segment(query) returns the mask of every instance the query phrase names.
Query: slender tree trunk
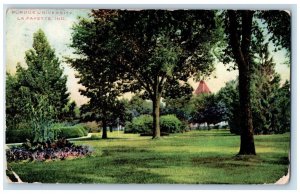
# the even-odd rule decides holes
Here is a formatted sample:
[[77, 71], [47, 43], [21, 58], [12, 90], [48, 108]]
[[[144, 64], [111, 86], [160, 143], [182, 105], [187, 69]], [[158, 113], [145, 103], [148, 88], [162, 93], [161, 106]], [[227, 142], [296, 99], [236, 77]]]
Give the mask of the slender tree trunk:
[[240, 100], [241, 120], [241, 139], [239, 155], [254, 155], [256, 154], [254, 142], [254, 133], [252, 121], [252, 117], [250, 95], [250, 68], [251, 66], [250, 55], [251, 33], [252, 29], [253, 11], [240, 11], [242, 15], [241, 32], [242, 33], [238, 32], [238, 26], [237, 12], [232, 10], [228, 10], [229, 18], [229, 35], [230, 43], [235, 60], [238, 65], [239, 71], [239, 96]]
[[110, 132], [113, 132], [113, 128], [110, 124], [109, 128]]
[[102, 123], [102, 139], [107, 139], [107, 125], [106, 120], [103, 120]]
[[153, 100], [153, 139], [161, 137], [160, 136], [160, 126], [159, 122], [160, 112], [160, 99], [161, 99], [160, 95], [155, 95], [155, 98]]

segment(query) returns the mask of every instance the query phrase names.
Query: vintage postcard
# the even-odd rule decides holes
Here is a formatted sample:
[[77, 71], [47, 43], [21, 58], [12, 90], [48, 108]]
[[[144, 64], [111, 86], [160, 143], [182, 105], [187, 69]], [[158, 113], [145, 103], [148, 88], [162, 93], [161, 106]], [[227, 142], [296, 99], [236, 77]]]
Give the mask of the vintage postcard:
[[288, 184], [290, 179], [291, 114], [291, 10], [216, 9], [87, 9], [7, 8], [5, 19], [5, 55], [6, 59], [5, 98], [6, 117], [5, 142], [6, 182], [13, 183], [156, 184], [229, 184], [235, 185], [258, 184]]

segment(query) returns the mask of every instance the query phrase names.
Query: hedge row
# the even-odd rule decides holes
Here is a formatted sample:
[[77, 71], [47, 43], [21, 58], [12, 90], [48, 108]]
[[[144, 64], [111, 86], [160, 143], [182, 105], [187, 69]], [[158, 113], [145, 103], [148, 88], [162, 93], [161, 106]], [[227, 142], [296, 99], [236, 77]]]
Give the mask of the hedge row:
[[61, 138], [75, 138], [85, 136], [88, 134], [87, 130], [88, 130], [85, 126], [81, 125], [73, 125], [75, 126], [71, 126], [55, 127], [54, 129], [59, 131], [58, 133], [58, 137]]
[[[85, 136], [87, 135], [89, 130], [88, 127], [85, 126], [80, 124], [72, 126], [66, 126], [62, 124], [55, 124], [52, 129], [57, 130], [58, 132], [58, 138], [73, 138]], [[6, 143], [17, 143], [26, 142], [26, 139], [30, 139], [29, 140], [33, 139], [33, 135], [31, 130], [29, 129], [21, 129], [19, 130], [7, 130], [6, 133]]]
[[20, 129], [18, 130], [7, 130], [6, 133], [6, 143], [18, 143], [25, 142], [27, 138], [28, 139], [33, 139], [33, 135], [31, 131], [32, 130], [26, 129]]

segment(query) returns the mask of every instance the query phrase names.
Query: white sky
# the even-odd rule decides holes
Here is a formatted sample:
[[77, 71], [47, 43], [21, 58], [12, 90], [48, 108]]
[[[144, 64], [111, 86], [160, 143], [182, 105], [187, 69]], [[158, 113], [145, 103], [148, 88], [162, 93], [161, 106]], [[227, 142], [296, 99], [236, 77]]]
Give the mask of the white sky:
[[[11, 73], [15, 72], [16, 65], [19, 61], [23, 66], [27, 66], [24, 59], [26, 51], [32, 48], [33, 34], [35, 32], [40, 28], [44, 31], [50, 44], [56, 51], [56, 55], [62, 60], [63, 56], [72, 56], [72, 50], [68, 47], [71, 37], [71, 28], [73, 23], [77, 21], [78, 16], [86, 17], [91, 10], [85, 9], [44, 9], [36, 10], [25, 9], [22, 11], [30, 11], [31, 13], [24, 14], [20, 13], [21, 9], [8, 9], [6, 16], [6, 24], [5, 28], [6, 38], [6, 71]], [[225, 83], [233, 79], [235, 79], [238, 73], [235, 71], [228, 72], [226, 67], [221, 63], [217, 63], [216, 66], [216, 71], [205, 81], [212, 92], [217, 92], [221, 87], [225, 86]], [[67, 86], [73, 101], [74, 99], [79, 106], [88, 100], [79, 94], [78, 90], [80, 86], [77, 82], [79, 80], [74, 77], [75, 71], [66, 64], [62, 63], [62, 67], [64, 68], [64, 72], [68, 77]], [[276, 64], [276, 71], [280, 73], [283, 80], [290, 79], [290, 69], [285, 63], [284, 53], [280, 52], [273, 55]], [[50, 17], [51, 20], [43, 20], [37, 20], [37, 17]], [[195, 90], [198, 85], [198, 83], [192, 81], [192, 78], [190, 82]], [[56, 20], [62, 17], [64, 17], [64, 20]], [[64, 13], [56, 13], [57, 10]], [[37, 11], [34, 14], [33, 11]]]

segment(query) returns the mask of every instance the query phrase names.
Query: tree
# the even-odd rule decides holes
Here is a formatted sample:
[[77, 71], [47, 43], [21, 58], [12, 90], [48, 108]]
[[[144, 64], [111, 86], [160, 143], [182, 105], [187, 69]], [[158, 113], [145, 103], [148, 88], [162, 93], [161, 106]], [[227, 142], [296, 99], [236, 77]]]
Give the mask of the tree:
[[24, 107], [25, 104], [21, 105], [20, 103], [22, 103], [18, 90], [18, 85], [17, 76], [12, 75], [8, 73], [6, 73], [6, 93], [5, 91], [6, 97], [6, 126], [7, 130], [11, 130], [19, 128], [18, 125], [22, 122], [23, 122], [21, 107]]
[[[160, 113], [160, 103], [168, 83], [180, 80], [186, 83], [188, 78], [202, 74], [209, 74], [213, 68], [213, 59], [211, 49], [215, 39], [213, 38], [214, 20], [214, 11], [197, 11], [193, 10], [187, 11], [180, 10], [176, 11], [156, 10], [128, 11], [118, 10], [93, 10], [92, 15], [93, 19], [89, 21], [85, 20], [80, 22], [77, 28], [83, 30], [74, 30], [73, 37], [73, 42], [79, 43], [70, 46], [80, 51], [79, 53], [87, 57], [93, 58], [97, 63], [99, 69], [106, 69], [109, 65], [100, 62], [103, 58], [110, 57], [105, 61], [109, 61], [112, 75], [118, 80], [108, 80], [111, 82], [115, 81], [122, 88], [123, 92], [128, 91], [142, 94], [150, 99], [153, 103], [152, 113], [153, 117], [153, 138], [160, 137], [159, 117]], [[99, 73], [97, 78], [101, 78], [104, 75]], [[94, 69], [90, 64], [86, 64], [89, 68]], [[92, 52], [85, 52], [92, 49], [87, 47], [93, 47]], [[80, 49], [84, 46], [86, 50]]]
[[240, 112], [239, 96], [238, 87], [238, 82], [237, 80], [234, 80], [227, 82], [225, 86], [218, 91], [217, 95], [218, 101], [224, 104], [226, 108], [225, 118], [227, 118], [228, 123], [230, 130], [230, 132], [236, 134], [240, 135], [241, 130], [241, 126], [240, 121], [241, 123]]
[[79, 121], [79, 117], [78, 110], [79, 112], [79, 107], [77, 106], [75, 101], [69, 101], [66, 106], [65, 106], [61, 115], [61, 120], [66, 121], [71, 123], [75, 123]]
[[280, 78], [279, 74], [275, 72], [275, 64], [268, 51], [268, 43], [260, 45], [260, 50], [257, 57], [254, 57], [253, 65], [252, 80], [251, 92], [252, 96], [251, 98], [252, 108], [253, 117], [254, 129], [255, 134], [268, 134], [273, 130], [271, 124], [271, 119], [273, 115], [272, 110], [274, 106], [273, 102], [276, 100], [275, 96], [280, 86]]
[[111, 119], [116, 118], [115, 116], [119, 109], [120, 103], [118, 99], [121, 93], [119, 88], [117, 72], [115, 72], [116, 68], [113, 59], [117, 50], [117, 40], [113, 38], [114, 34], [110, 27], [110, 23], [106, 23], [82, 18], [79, 23], [73, 26], [72, 41], [70, 47], [75, 49], [74, 53], [82, 57], [78, 58], [66, 58], [66, 61], [80, 73], [76, 76], [81, 80], [78, 82], [86, 88], [79, 90], [81, 94], [89, 98], [89, 102], [81, 107], [81, 116], [84, 121], [95, 121], [102, 125], [102, 138], [107, 139], [107, 126], [112, 122]]
[[[61, 69], [59, 59], [55, 55], [55, 51], [51, 48], [43, 31], [40, 28], [33, 36], [33, 49], [26, 51], [25, 55], [26, 63], [28, 67], [26, 69], [18, 65], [18, 70], [19, 81], [22, 86], [29, 88], [29, 89], [33, 96], [34, 94], [41, 95], [45, 95], [49, 99], [49, 103], [54, 107], [55, 111], [55, 116], [57, 120], [60, 120], [63, 110], [68, 102], [69, 92], [68, 94], [66, 85], [67, 77], [63, 73], [63, 69]], [[32, 98], [32, 103], [34, 104], [38, 103], [36, 99]]]
[[167, 90], [164, 93], [164, 97], [165, 106], [163, 112], [162, 110], [162, 114], [175, 114], [177, 118], [184, 122], [188, 122], [191, 116], [191, 112], [189, 109], [190, 102], [192, 97], [193, 88], [188, 84], [187, 83], [181, 84], [177, 81], [173, 81], [175, 82], [169, 82], [166, 86]]
[[275, 97], [275, 101], [270, 103], [274, 103], [274, 108], [272, 109], [272, 113], [274, 116], [272, 117], [271, 128], [273, 129], [273, 133], [282, 133], [290, 131], [291, 123], [291, 101], [290, 84], [287, 80], [280, 89], [277, 90]]
[[147, 101], [143, 99], [139, 96], [137, 95], [135, 95], [129, 100], [127, 108], [130, 113], [132, 118], [137, 117], [141, 115], [142, 115], [146, 114], [151, 115], [152, 111], [152, 102], [148, 101]]
[[[281, 80], [277, 73], [274, 70], [274, 64], [270, 58], [264, 56], [266, 60], [267, 64], [255, 64], [255, 71], [253, 75], [253, 80], [251, 90], [251, 96], [253, 121], [254, 134], [272, 134], [283, 133], [290, 130], [290, 86], [288, 81], [280, 87]], [[240, 108], [238, 95], [238, 84], [236, 80], [226, 83], [225, 87], [221, 88], [217, 95], [220, 103], [221, 102], [226, 105], [228, 122], [231, 133], [238, 134], [240, 135], [242, 129], [240, 122]]]
[[25, 123], [29, 124], [34, 130], [35, 136], [34, 141], [42, 141], [47, 139], [44, 135], [48, 133], [46, 127], [53, 121], [58, 121], [62, 119], [63, 110], [67, 104], [69, 95], [66, 85], [67, 78], [63, 75], [63, 71], [60, 67], [59, 59], [55, 55], [55, 51], [51, 48], [43, 31], [41, 29], [33, 34], [33, 48], [25, 52], [25, 57], [27, 68], [21, 67], [20, 63], [17, 66], [17, 71], [14, 76], [7, 74], [7, 92], [6, 96], [7, 102], [7, 118], [12, 120], [16, 119], [16, 123], [10, 125], [11, 120], [7, 122], [9, 128], [16, 127], [18, 124]]
[[[253, 18], [254, 18], [255, 11], [249, 10], [241, 10], [237, 11], [233, 10], [229, 10], [226, 12], [225, 23], [225, 31], [227, 35], [228, 41], [228, 46], [225, 53], [228, 57], [224, 59], [224, 62], [234, 61], [237, 65], [239, 70], [239, 94], [241, 114], [241, 125], [242, 129], [241, 134], [241, 141], [239, 154], [243, 155], [244, 154], [249, 155], [256, 154], [253, 135], [254, 133], [252, 119], [250, 91], [251, 75], [252, 62], [251, 49], [253, 45], [252, 43], [254, 39], [253, 32], [257, 26], [254, 22]], [[268, 12], [261, 11], [256, 15], [263, 17], [269, 26], [268, 30], [273, 33], [272, 40], [276, 40], [278, 44], [283, 45], [281, 46], [286, 47], [290, 44], [284, 44], [289, 41], [288, 36], [280, 36], [285, 30], [278, 31], [275, 29], [279, 28], [282, 29], [282, 26], [289, 26], [289, 22], [289, 17], [287, 17], [288, 21], [283, 22], [285, 25], [281, 25], [277, 22], [273, 22], [276, 17], [272, 17], [277, 15], [280, 19], [283, 16], [282, 11], [276, 11], [269, 14], [263, 14]]]
[[217, 96], [213, 94], [210, 94], [206, 95], [202, 95], [196, 96], [197, 100], [194, 100], [195, 103], [194, 108], [193, 116], [191, 120], [194, 123], [200, 123], [198, 124], [207, 123], [209, 127], [210, 124], [216, 124], [223, 121], [226, 121], [227, 119], [226, 117], [227, 109], [225, 105], [226, 104], [221, 101], [219, 103]]

